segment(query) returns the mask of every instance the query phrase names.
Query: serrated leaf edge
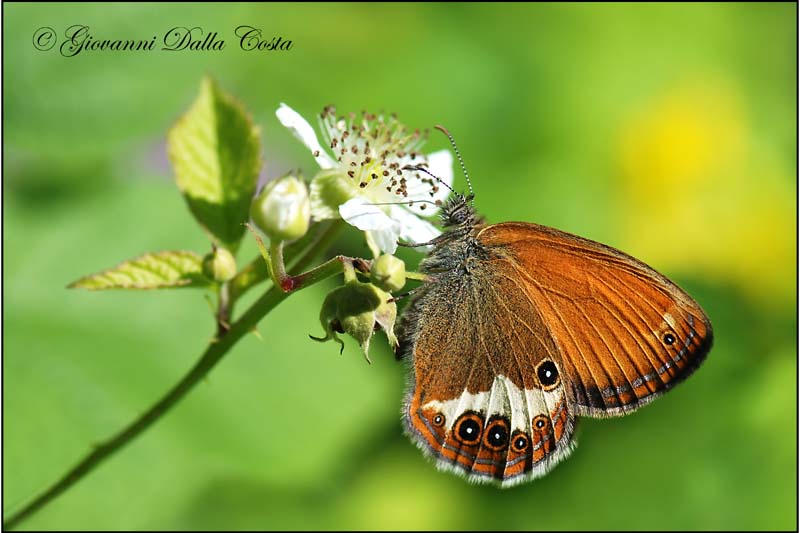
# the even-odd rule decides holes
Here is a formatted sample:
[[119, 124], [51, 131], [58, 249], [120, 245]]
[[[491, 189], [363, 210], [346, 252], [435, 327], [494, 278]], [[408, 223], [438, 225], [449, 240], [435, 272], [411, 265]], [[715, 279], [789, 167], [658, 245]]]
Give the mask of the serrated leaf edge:
[[148, 290], [185, 287], [194, 283], [196, 287], [208, 286], [212, 283], [202, 277], [201, 268], [198, 268], [196, 278], [179, 279], [173, 282], [150, 284], [132, 283], [128, 285], [99, 287], [83, 286], [81, 284], [99, 276], [117, 275], [131, 277], [120, 270], [131, 267], [143, 270], [155, 275], [160, 275], [151, 268], [140, 265], [135, 265], [136, 262], [155, 257], [160, 260], [166, 266], [176, 272], [181, 273], [181, 271], [171, 259], [178, 255], [196, 260], [200, 266], [203, 257], [193, 251], [185, 250], [164, 250], [164, 251], [144, 253], [131, 259], [123, 261], [111, 268], [84, 276], [66, 286], [70, 289], [78, 288], [92, 291], [103, 290]]

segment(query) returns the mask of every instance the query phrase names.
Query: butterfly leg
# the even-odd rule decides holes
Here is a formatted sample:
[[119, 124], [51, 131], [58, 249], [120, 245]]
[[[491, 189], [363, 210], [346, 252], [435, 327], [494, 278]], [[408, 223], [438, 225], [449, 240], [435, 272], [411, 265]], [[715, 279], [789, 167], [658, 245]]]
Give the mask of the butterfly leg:
[[417, 243], [405, 242], [398, 241], [398, 246], [413, 248], [428, 246], [432, 246], [436, 244], [438, 237], [426, 242], [421, 243]]
[[390, 303], [399, 301], [407, 297], [412, 295], [422, 287], [421, 285], [419, 286], [414, 288], [404, 293], [394, 296], [393, 296], [387, 301]]

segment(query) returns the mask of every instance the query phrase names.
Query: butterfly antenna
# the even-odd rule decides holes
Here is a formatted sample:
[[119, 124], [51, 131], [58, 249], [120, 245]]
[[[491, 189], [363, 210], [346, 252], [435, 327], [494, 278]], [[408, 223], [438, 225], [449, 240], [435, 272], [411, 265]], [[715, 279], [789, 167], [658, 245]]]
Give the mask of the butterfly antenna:
[[453, 148], [458, 159], [466, 180], [470, 193], [470, 197], [474, 197], [474, 192], [466, 168], [465, 164], [459, 150], [453, 137], [448, 130], [444, 127], [440, 125], [435, 125], [435, 128], [442, 132], [447, 136], [450, 141]]
[[444, 186], [452, 192], [455, 193], [455, 191], [445, 182], [440, 178], [429, 171], [425, 168], [421, 166], [406, 165], [408, 166], [403, 167], [403, 170], [408, 170], [419, 171], [423, 172], [427, 174], [434, 179], [439, 183]]
[[[394, 205], [406, 205], [410, 207], [416, 204], [429, 204], [438, 208], [439, 204], [429, 200], [409, 200], [411, 201], [391, 202], [385, 202], [367, 203], [363, 205], [373, 206]], [[424, 209], [424, 207], [421, 208]]]

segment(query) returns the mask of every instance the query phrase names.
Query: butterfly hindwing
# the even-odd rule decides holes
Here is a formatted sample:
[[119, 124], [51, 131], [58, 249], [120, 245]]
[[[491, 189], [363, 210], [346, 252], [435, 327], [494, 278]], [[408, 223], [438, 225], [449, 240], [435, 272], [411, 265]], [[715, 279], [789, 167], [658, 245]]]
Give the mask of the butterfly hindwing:
[[467, 272], [445, 272], [424, 287], [405, 315], [401, 338], [407, 339], [406, 351], [412, 356], [413, 366], [411, 389], [407, 398], [404, 416], [407, 432], [425, 451], [434, 456], [441, 467], [457, 471], [476, 481], [497, 481], [508, 485], [545, 474], [558, 460], [569, 455], [574, 424], [564, 383], [559, 379], [557, 369], [552, 373], [553, 379], [540, 380], [536, 372], [561, 366], [553, 339], [539, 333], [542, 327], [525, 294], [513, 290], [508, 277], [499, 275], [506, 267], [485, 261], [477, 263]]

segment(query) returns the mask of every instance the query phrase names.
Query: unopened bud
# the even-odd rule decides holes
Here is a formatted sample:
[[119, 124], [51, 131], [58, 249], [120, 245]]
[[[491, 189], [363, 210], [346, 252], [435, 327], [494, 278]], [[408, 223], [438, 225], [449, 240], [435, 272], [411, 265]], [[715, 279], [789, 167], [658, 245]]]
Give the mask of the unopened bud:
[[386, 291], [391, 292], [399, 291], [405, 285], [406, 277], [405, 263], [400, 259], [388, 253], [377, 258], [373, 263], [371, 270], [371, 279], [377, 286]]
[[302, 237], [308, 230], [310, 219], [310, 203], [307, 189], [305, 183], [298, 177], [289, 174], [270, 182], [254, 199], [251, 205], [250, 216], [254, 224], [273, 241], [290, 241]]
[[203, 275], [209, 279], [220, 283], [225, 282], [233, 278], [236, 274], [237, 268], [235, 259], [231, 253], [225, 248], [217, 247], [203, 258], [202, 267]]

